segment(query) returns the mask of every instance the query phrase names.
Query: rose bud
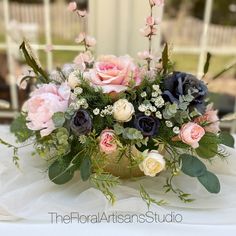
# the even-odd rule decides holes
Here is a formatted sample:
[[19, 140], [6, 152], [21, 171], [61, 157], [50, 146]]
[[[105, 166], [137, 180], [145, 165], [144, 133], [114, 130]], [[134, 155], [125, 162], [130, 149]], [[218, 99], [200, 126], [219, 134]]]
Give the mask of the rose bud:
[[165, 169], [165, 160], [163, 156], [157, 151], [153, 150], [151, 150], [151, 151], [147, 153], [147, 155], [144, 159], [142, 163], [139, 164], [139, 167], [141, 171], [143, 171], [146, 176], [150, 176], [153, 177], [160, 172]]
[[87, 111], [81, 109], [76, 112], [71, 121], [71, 128], [74, 133], [79, 136], [81, 135], [85, 135], [91, 132], [92, 128], [92, 121]]
[[144, 136], [148, 137], [152, 137], [156, 135], [157, 135], [160, 125], [160, 124], [159, 120], [155, 117], [151, 116], [147, 116], [141, 113], [138, 113], [135, 118], [133, 123], [135, 128], [141, 131]]
[[203, 127], [207, 133], [208, 132], [209, 132], [217, 134], [220, 130], [220, 120], [218, 116], [218, 111], [213, 109], [213, 104], [209, 104], [207, 107], [205, 114], [201, 116], [196, 118], [194, 121], [200, 125], [203, 124], [207, 124]]
[[122, 122], [127, 122], [131, 120], [133, 115], [135, 111], [133, 105], [126, 99], [120, 99], [114, 103], [113, 106], [113, 116], [117, 121]]
[[103, 152], [107, 154], [110, 154], [116, 151], [117, 149], [117, 145], [115, 139], [115, 135], [114, 131], [110, 129], [106, 129], [105, 131], [104, 129], [100, 135], [100, 140], [99, 144], [101, 152]]

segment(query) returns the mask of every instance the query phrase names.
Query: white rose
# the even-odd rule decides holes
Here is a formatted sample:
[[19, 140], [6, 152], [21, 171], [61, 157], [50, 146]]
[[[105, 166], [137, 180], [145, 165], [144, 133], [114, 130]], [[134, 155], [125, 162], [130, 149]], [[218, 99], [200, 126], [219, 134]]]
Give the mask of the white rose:
[[79, 80], [78, 75], [78, 71], [74, 71], [70, 73], [68, 79], [68, 85], [69, 85], [71, 89], [73, 89], [77, 86], [78, 86], [80, 81]]
[[116, 120], [120, 122], [127, 122], [131, 120], [134, 113], [135, 112], [134, 109], [133, 105], [126, 99], [120, 99], [114, 103], [113, 106], [113, 115]]
[[152, 150], [151, 151], [147, 153], [147, 155], [143, 161], [143, 162], [139, 164], [139, 166], [140, 170], [144, 172], [145, 175], [153, 177], [157, 175], [156, 174], [164, 170], [165, 166], [165, 162], [164, 158], [158, 151]]

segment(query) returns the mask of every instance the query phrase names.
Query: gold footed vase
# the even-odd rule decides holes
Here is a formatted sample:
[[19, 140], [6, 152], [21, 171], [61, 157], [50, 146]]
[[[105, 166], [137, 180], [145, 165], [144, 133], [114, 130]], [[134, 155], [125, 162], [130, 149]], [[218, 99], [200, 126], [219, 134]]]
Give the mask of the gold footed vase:
[[[133, 177], [139, 177], [144, 176], [144, 173], [140, 170], [138, 165], [135, 165], [131, 167], [130, 159], [127, 157], [129, 157], [129, 153], [128, 152], [132, 152], [132, 156], [135, 157], [139, 158], [142, 155], [140, 151], [139, 152], [135, 146], [132, 146], [131, 149], [129, 149], [128, 148], [127, 153], [124, 154], [120, 160], [119, 161], [120, 153], [119, 151], [113, 153], [109, 155], [107, 155], [107, 163], [104, 168], [104, 171], [111, 173], [114, 176], [120, 177], [122, 179], [129, 179]], [[164, 151], [161, 152], [161, 154], [164, 155]]]

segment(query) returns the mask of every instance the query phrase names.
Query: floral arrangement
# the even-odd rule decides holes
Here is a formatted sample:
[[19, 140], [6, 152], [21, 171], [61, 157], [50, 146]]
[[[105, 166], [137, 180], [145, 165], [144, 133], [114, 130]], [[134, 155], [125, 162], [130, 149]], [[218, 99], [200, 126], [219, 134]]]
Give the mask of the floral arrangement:
[[[155, 57], [152, 48], [152, 41], [158, 29], [158, 20], [153, 17], [153, 8], [163, 4], [163, 0], [149, 0], [150, 8], [150, 15], [146, 19], [146, 25], [141, 31], [142, 35], [148, 39], [149, 46], [148, 50], [137, 54], [145, 62], [138, 65], [129, 55], [119, 57], [112, 55], [100, 56], [96, 61], [92, 53], [96, 40], [85, 33], [80, 33], [76, 39], [77, 43], [84, 46], [84, 51], [79, 53], [73, 62], [48, 73], [41, 67], [40, 63], [33, 53], [27, 41], [23, 42], [20, 47], [28, 64], [33, 69], [23, 76], [20, 83], [21, 87], [26, 87], [29, 81], [34, 81], [34, 89], [22, 109], [21, 113], [12, 124], [11, 130], [15, 135], [19, 143], [24, 143], [20, 147], [1, 141], [1, 142], [14, 150], [13, 161], [18, 165], [18, 149], [33, 144], [36, 154], [47, 160], [49, 164], [48, 173], [50, 180], [56, 184], [65, 184], [73, 178], [75, 172], [79, 171], [82, 181], [90, 180], [93, 185], [103, 192], [106, 197], [113, 203], [116, 199], [111, 189], [121, 182], [121, 178], [136, 178], [144, 175], [150, 178], [158, 178], [165, 171], [168, 175], [164, 188], [165, 192], [173, 191], [183, 202], [191, 202], [190, 194], [184, 192], [173, 185], [173, 178], [182, 173], [195, 178], [211, 193], [218, 193], [220, 189], [220, 184], [216, 175], [208, 171], [202, 159], [210, 161], [214, 158], [223, 158], [227, 156], [224, 145], [234, 147], [234, 140], [230, 135], [219, 130], [220, 121], [208, 98], [208, 92], [207, 85], [193, 75], [183, 72], [176, 72], [172, 63], [169, 58], [169, 49], [166, 43], [161, 57]], [[156, 200], [150, 197], [144, 186], [140, 185], [140, 195], [148, 203], [165, 204], [164, 200]], [[87, 13], [77, 9], [76, 2], [71, 2], [68, 9], [82, 17], [87, 17]], [[206, 74], [209, 62], [208, 60], [204, 69]]]

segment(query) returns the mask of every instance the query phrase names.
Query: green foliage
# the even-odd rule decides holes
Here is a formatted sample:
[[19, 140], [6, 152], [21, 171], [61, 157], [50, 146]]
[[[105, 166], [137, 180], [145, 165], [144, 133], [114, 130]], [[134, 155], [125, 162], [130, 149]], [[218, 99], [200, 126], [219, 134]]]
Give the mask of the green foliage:
[[125, 128], [123, 133], [123, 137], [124, 139], [135, 140], [141, 140], [143, 139], [143, 135], [142, 135], [141, 131], [138, 130], [134, 128]]
[[216, 135], [212, 133], [206, 133], [200, 141], [199, 143], [199, 147], [196, 149], [196, 153], [197, 153], [199, 157], [206, 159], [209, 159], [217, 155], [218, 151], [218, 145], [220, 144], [219, 137]]
[[219, 193], [220, 191], [220, 183], [216, 175], [208, 171], [206, 171], [203, 175], [199, 176], [198, 179], [202, 185], [206, 188], [208, 192], [213, 193]]
[[122, 140], [124, 144], [129, 144], [134, 145], [134, 144], [140, 147], [143, 145], [147, 146], [148, 138], [144, 138], [141, 132], [141, 131], [138, 130], [134, 128], [125, 128], [119, 124], [117, 123], [116, 123], [113, 128], [117, 136], [120, 136], [121, 142]]
[[119, 178], [107, 173], [96, 173], [92, 175], [91, 174], [91, 179], [90, 177], [91, 183], [95, 185], [97, 189], [99, 189], [111, 203], [112, 204], [114, 204], [116, 199], [115, 195], [112, 193], [111, 188], [113, 188], [119, 184], [120, 183]]
[[173, 183], [172, 184], [173, 179], [175, 176], [175, 174], [172, 174], [171, 177], [166, 179], [166, 183], [163, 187], [167, 190], [164, 191], [167, 193], [171, 191], [176, 194], [177, 194], [178, 198], [185, 203], [190, 203], [194, 201], [196, 199], [190, 198], [191, 196], [191, 194], [186, 193], [181, 190], [177, 188], [174, 188]]
[[142, 199], [146, 202], [148, 209], [150, 208], [151, 204], [154, 204], [160, 206], [166, 205], [168, 203], [164, 200], [161, 200], [157, 201], [156, 199], [152, 198], [144, 188], [141, 184], [140, 186], [140, 195]]
[[218, 78], [224, 74], [228, 71], [232, 69], [236, 68], [236, 61], [233, 61], [231, 64], [226, 66], [220, 71], [212, 77], [212, 80], [214, 80]]
[[234, 148], [235, 142], [234, 137], [230, 134], [227, 132], [221, 132], [219, 136], [221, 144], [223, 144], [229, 147]]
[[63, 112], [58, 112], [54, 114], [52, 118], [54, 124], [56, 128], [59, 128], [63, 126], [65, 122], [65, 116]]
[[169, 54], [168, 49], [168, 44], [166, 43], [164, 47], [164, 49], [162, 53], [162, 61], [163, 73], [166, 74], [168, 70], [169, 57], [168, 52]]
[[62, 160], [57, 160], [51, 165], [50, 166], [48, 172], [49, 178], [51, 181], [58, 185], [60, 185], [64, 184], [68, 182], [73, 178], [74, 173], [75, 172], [70, 169], [69, 163], [67, 163]]
[[211, 193], [218, 193], [220, 190], [220, 184], [218, 178], [212, 173], [207, 170], [205, 164], [198, 159], [198, 158], [191, 155], [185, 154], [184, 154], [180, 156], [180, 158], [182, 162], [182, 167], [181, 169], [183, 173], [192, 177], [197, 177], [200, 183]]
[[163, 117], [168, 120], [169, 119], [173, 118], [173, 116], [174, 118], [176, 114], [178, 109], [178, 105], [176, 103], [170, 104], [172, 103], [167, 103], [163, 112]]
[[206, 63], [205, 61], [204, 70], [204, 75], [206, 75], [208, 71], [210, 63], [211, 57], [212, 57], [211, 53], [207, 52]]
[[87, 181], [89, 178], [92, 172], [91, 169], [91, 159], [88, 157], [83, 157], [83, 158], [80, 168], [80, 174], [83, 181]]
[[70, 152], [70, 138], [68, 130], [66, 128], [62, 127], [62, 128], [57, 129], [54, 131], [49, 135], [38, 139], [35, 145], [36, 150], [41, 157], [46, 158], [58, 158], [62, 156], [63, 156], [69, 152]]
[[26, 62], [34, 71], [36, 75], [41, 75], [43, 80], [42, 82], [48, 82], [48, 78], [46, 73], [41, 67], [37, 61], [39, 61], [38, 60], [33, 53], [31, 48], [28, 42], [25, 41], [24, 40], [20, 46], [20, 50], [21, 49], [24, 55]]
[[34, 133], [31, 129], [30, 131], [26, 125], [26, 123], [27, 123], [25, 115], [24, 115], [21, 113], [12, 123], [10, 129], [10, 130], [16, 137], [18, 142], [22, 143], [23, 142], [24, 142], [34, 135]]
[[186, 154], [182, 154], [180, 157], [180, 159], [182, 162], [182, 167], [181, 169], [183, 173], [192, 177], [196, 177], [201, 176], [206, 172], [206, 168], [205, 164], [196, 157], [191, 155]]
[[112, 100], [110, 96], [107, 94], [103, 93], [101, 89], [96, 89], [90, 85], [88, 81], [85, 81], [82, 77], [81, 80], [80, 86], [83, 90], [83, 92], [82, 97], [87, 100], [88, 104], [90, 105], [88, 109], [92, 110], [96, 108], [102, 109], [106, 106], [112, 104]]
[[12, 148], [13, 150], [13, 156], [12, 158], [13, 162], [18, 169], [19, 167], [19, 159], [20, 159], [18, 155], [18, 151], [20, 147], [17, 147], [1, 139], [0, 140], [0, 144], [1, 144], [9, 148]]
[[108, 128], [112, 128], [114, 121], [113, 117], [109, 115], [108, 115], [104, 117], [102, 117], [98, 115], [99, 116], [94, 116], [93, 119], [93, 127], [96, 132], [97, 133], [101, 133], [104, 129]]

